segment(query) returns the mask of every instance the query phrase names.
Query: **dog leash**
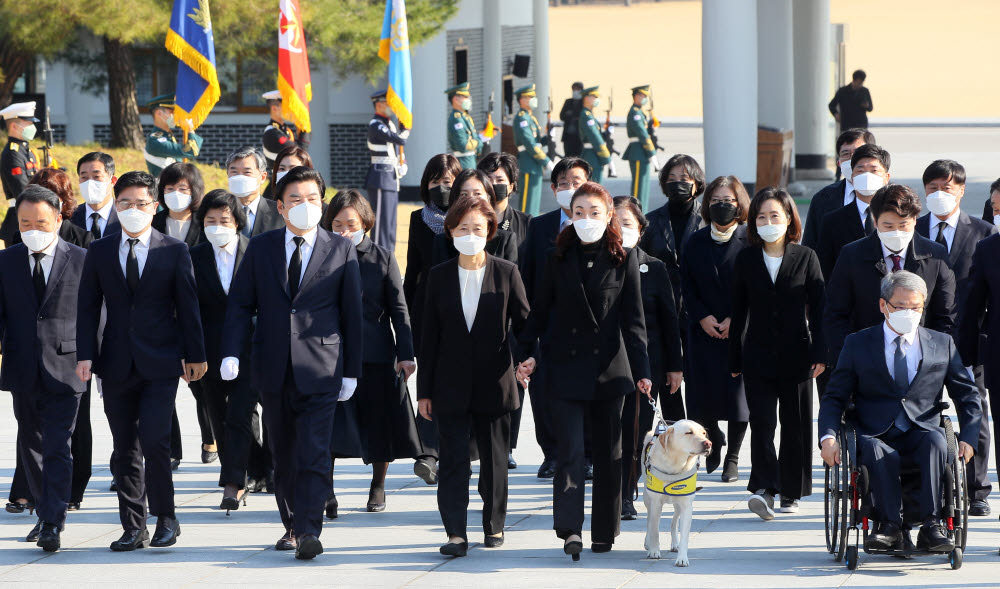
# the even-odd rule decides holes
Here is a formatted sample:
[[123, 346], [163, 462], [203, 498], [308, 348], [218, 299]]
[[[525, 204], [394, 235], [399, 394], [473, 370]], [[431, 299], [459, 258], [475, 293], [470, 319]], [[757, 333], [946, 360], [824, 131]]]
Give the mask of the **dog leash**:
[[[640, 405], [642, 393], [637, 388], [633, 428], [633, 460], [630, 467], [629, 478], [629, 482], [633, 491], [633, 500], [637, 500], [639, 495], [638, 484], [638, 477], [641, 454], [638, 444], [640, 409]], [[650, 396], [647, 401], [654, 411], [654, 416], [658, 420], [654, 430], [657, 435], [674, 422], [665, 420], [654, 398]]]

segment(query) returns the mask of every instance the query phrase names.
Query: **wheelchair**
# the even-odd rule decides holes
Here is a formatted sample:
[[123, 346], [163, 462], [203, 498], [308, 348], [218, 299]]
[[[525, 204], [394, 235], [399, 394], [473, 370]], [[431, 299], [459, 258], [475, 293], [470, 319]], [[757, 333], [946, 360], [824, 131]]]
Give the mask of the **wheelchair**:
[[[825, 467], [824, 511], [826, 546], [837, 562], [845, 561], [848, 570], [856, 570], [859, 562], [859, 543], [866, 553], [888, 555], [910, 559], [913, 555], [947, 554], [952, 569], [959, 569], [962, 565], [968, 529], [969, 501], [964, 462], [958, 455], [958, 442], [951, 419], [942, 413], [951, 405], [943, 401], [938, 404], [941, 414], [941, 425], [945, 432], [949, 457], [944, 474], [942, 522], [956, 547], [949, 552], [934, 552], [917, 549], [908, 542], [902, 549], [872, 550], [864, 546], [870, 532], [873, 505], [869, 492], [869, 476], [866, 468], [860, 464], [858, 456], [858, 435], [852, 418], [853, 404], [846, 412], [837, 439], [840, 446], [841, 463]], [[903, 504], [903, 527], [921, 524], [914, 492], [919, 486], [919, 468], [904, 468], [901, 473]]]

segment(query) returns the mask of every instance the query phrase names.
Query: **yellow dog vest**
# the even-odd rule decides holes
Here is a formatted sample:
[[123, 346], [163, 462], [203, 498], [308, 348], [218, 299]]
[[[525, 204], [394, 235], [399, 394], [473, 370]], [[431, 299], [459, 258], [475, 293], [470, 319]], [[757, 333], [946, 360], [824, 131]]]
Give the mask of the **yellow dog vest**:
[[644, 450], [646, 467], [645, 478], [645, 489], [655, 493], [673, 496], [687, 496], [692, 495], [698, 490], [697, 483], [697, 473], [699, 466], [697, 462], [691, 470], [669, 476], [667, 481], [655, 475], [649, 461], [649, 455], [653, 443], [649, 443]]

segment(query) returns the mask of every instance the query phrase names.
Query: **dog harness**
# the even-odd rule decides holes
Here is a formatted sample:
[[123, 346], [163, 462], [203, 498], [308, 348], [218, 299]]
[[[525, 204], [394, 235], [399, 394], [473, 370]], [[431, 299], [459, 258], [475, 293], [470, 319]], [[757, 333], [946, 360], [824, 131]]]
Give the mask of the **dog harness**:
[[697, 461], [692, 468], [680, 473], [672, 474], [661, 471], [652, 466], [649, 459], [652, 446], [655, 441], [655, 437], [644, 447], [644, 461], [646, 465], [645, 476], [645, 486], [646, 490], [659, 494], [673, 496], [689, 496], [694, 494], [700, 489], [697, 485], [697, 472], [700, 465]]

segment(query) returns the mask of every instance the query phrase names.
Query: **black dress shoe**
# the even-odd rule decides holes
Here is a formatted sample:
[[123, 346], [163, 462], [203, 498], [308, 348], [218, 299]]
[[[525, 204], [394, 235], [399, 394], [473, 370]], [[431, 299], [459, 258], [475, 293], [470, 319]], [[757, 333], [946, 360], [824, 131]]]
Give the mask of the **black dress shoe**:
[[988, 502], [985, 500], [973, 500], [970, 505], [969, 510], [969, 515], [973, 516], [982, 517], [991, 515], [991, 509]]
[[556, 464], [554, 460], [544, 459], [537, 472], [537, 477], [541, 479], [550, 479], [554, 478], [556, 471]]
[[414, 474], [423, 480], [427, 485], [436, 485], [438, 481], [437, 468], [437, 460], [431, 457], [425, 457], [416, 459], [413, 469]]
[[331, 496], [327, 499], [325, 510], [325, 514], [328, 519], [338, 519], [338, 510], [339, 504], [337, 499], [335, 495], [331, 492]]
[[67, 505], [67, 511], [77, 511], [81, 509], [81, 502], [69, 502]]
[[171, 471], [175, 471], [178, 470], [181, 462], [181, 459], [177, 458], [172, 458], [171, 461], [170, 465]]
[[125, 530], [120, 539], [111, 543], [110, 550], [118, 552], [131, 551], [146, 548], [150, 545], [150, 540], [148, 530], [144, 528], [140, 530]]
[[320, 541], [315, 535], [307, 534], [298, 539], [295, 555], [295, 559], [306, 560], [310, 560], [323, 553], [323, 547]]
[[9, 513], [15, 514], [19, 514], [23, 513], [28, 505], [28, 503], [24, 503], [15, 501], [13, 502], [8, 502], [5, 507], [5, 510]]
[[917, 540], [917, 548], [935, 552], [949, 552], [955, 548], [954, 541], [948, 537], [947, 533], [943, 525], [937, 521], [933, 523], [926, 523], [919, 529]]
[[218, 452], [214, 451], [209, 451], [202, 448], [201, 459], [204, 464], [207, 464], [216, 461], [218, 458]]
[[633, 500], [629, 498], [623, 499], [621, 515], [621, 520], [631, 521], [637, 519], [637, 512], [634, 507]]
[[571, 540], [567, 539], [564, 543], [564, 553], [571, 556], [573, 561], [575, 562], [580, 560], [580, 554], [583, 548], [582, 541]]
[[899, 525], [893, 522], [885, 522], [880, 525], [877, 531], [873, 531], [869, 536], [865, 543], [866, 550], [877, 550], [882, 551], [896, 549], [901, 549], [903, 545], [903, 537]]
[[717, 446], [714, 446], [711, 452], [706, 459], [706, 471], [709, 475], [716, 470], [721, 463], [722, 455], [717, 449], [722, 449]]
[[386, 506], [385, 491], [383, 487], [371, 487], [368, 500], [366, 507], [367, 512], [376, 513], [385, 511]]
[[467, 540], [459, 543], [448, 542], [440, 547], [439, 552], [443, 555], [455, 557], [463, 557], [467, 556], [468, 544]]
[[36, 544], [46, 552], [55, 552], [59, 550], [61, 546], [60, 539], [60, 530], [58, 525], [50, 523], [44, 523], [40, 533]]
[[237, 495], [234, 497], [230, 497], [224, 496], [220, 504], [220, 510], [226, 510], [226, 515], [230, 516], [230, 511], [239, 509], [241, 502], [243, 506], [247, 506], [247, 497], [248, 491], [244, 489], [237, 491]]
[[515, 469], [517, 468], [517, 464], [514, 458], [513, 457], [512, 453], [508, 453], [507, 464], [507, 468], [510, 470]]
[[297, 542], [293, 531], [289, 530], [276, 542], [275, 549], [279, 551], [289, 551], [296, 550], [297, 546]]
[[484, 546], [487, 548], [495, 548], [503, 546], [505, 542], [505, 538], [503, 533], [499, 536], [493, 536], [487, 535], [484, 539]]
[[153, 537], [150, 543], [151, 547], [167, 547], [175, 544], [181, 532], [178, 520], [171, 517], [161, 516], [157, 519], [157, 523]]
[[723, 467], [723, 471], [721, 475], [721, 481], [727, 483], [737, 481], [739, 477], [738, 474], [738, 456], [734, 457], [727, 456]]
[[35, 525], [25, 538], [25, 542], [33, 543], [37, 542], [38, 539], [43, 526], [43, 521], [39, 518]]
[[611, 551], [613, 545], [610, 543], [597, 542], [593, 542], [591, 548], [592, 552], [597, 553], [605, 553]]
[[594, 477], [594, 470], [593, 463], [588, 460], [585, 464], [585, 479], [588, 481], [593, 481]]
[[263, 484], [256, 479], [248, 477], [245, 488], [248, 493], [254, 493], [258, 491], [258, 485]]

